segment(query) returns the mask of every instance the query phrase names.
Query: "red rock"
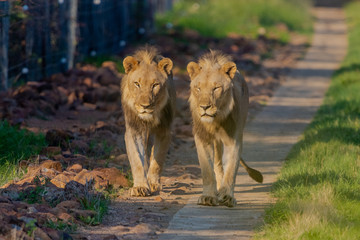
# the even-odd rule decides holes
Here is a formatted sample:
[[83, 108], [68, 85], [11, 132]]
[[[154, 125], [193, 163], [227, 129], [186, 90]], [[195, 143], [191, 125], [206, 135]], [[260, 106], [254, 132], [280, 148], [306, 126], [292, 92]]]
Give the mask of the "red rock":
[[85, 169], [84, 169], [74, 177], [74, 181], [76, 181], [84, 185], [89, 182], [92, 181], [96, 182], [95, 183], [95, 187], [99, 189], [108, 186], [108, 181], [104, 179], [104, 175], [102, 172], [98, 171], [89, 171]]
[[116, 73], [117, 71], [118, 73], [117, 67], [115, 62], [111, 61], [104, 61], [101, 66], [101, 67], [108, 68], [112, 71]]
[[161, 202], [164, 200], [159, 196], [157, 196], [153, 199], [157, 202]]
[[42, 168], [41, 171], [41, 175], [43, 176], [51, 179], [55, 177], [59, 174], [59, 171], [53, 170], [55, 169]]
[[97, 70], [95, 76], [94, 75], [94, 80], [104, 86], [106, 86], [112, 84], [119, 85], [120, 83], [120, 79], [117, 75], [116, 72], [112, 71], [111, 66], [109, 69], [109, 66], [111, 65], [107, 64], [107, 67], [102, 67]]
[[41, 168], [53, 169], [60, 172], [61, 170], [62, 172], [62, 167], [61, 163], [57, 161], [47, 160], [43, 162], [40, 165]]
[[56, 187], [63, 188], [65, 188], [66, 184], [74, 179], [75, 175], [75, 173], [73, 172], [69, 172], [65, 171], [58, 175], [49, 182], [53, 183]]
[[127, 187], [129, 186], [129, 182], [119, 169], [115, 168], [104, 168], [102, 169], [94, 169], [103, 173], [104, 175], [103, 174], [104, 179], [108, 181], [109, 184], [116, 188], [121, 187]]
[[129, 162], [127, 154], [121, 154], [117, 156], [116, 155], [115, 161], [120, 164], [125, 164], [125, 163], [127, 164]]
[[78, 106], [77, 109], [77, 110], [82, 111], [92, 111], [96, 109], [97, 107], [97, 105], [90, 103], [84, 102], [86, 103], [82, 103], [84, 104]]
[[16, 210], [13, 204], [9, 203], [0, 203], [0, 215], [4, 215], [11, 216], [16, 215]]
[[71, 92], [69, 96], [68, 94], [68, 99], [67, 104], [70, 105], [74, 104], [74, 103], [77, 99], [76, 93], [75, 92]]
[[95, 211], [91, 210], [74, 209], [70, 209], [70, 213], [78, 219], [92, 217], [96, 216], [97, 213]]
[[75, 208], [73, 209], [77, 209], [81, 207], [81, 204], [77, 201], [72, 200], [69, 200], [61, 202], [55, 207], [69, 209]]
[[48, 147], [47, 147], [43, 149], [42, 150], [40, 153], [40, 154], [49, 156], [53, 156], [61, 153], [61, 148], [57, 146], [50, 146]]
[[59, 219], [65, 222], [74, 222], [75, 220], [73, 216], [65, 212], [60, 212], [57, 216]]
[[93, 82], [91, 78], [87, 77], [83, 80], [83, 84], [90, 88], [94, 87], [93, 86]]
[[68, 171], [74, 172], [77, 173], [81, 172], [82, 170], [83, 169], [81, 164], [75, 163], [77, 164], [73, 164], [73, 165], [68, 167], [67, 170]]
[[68, 98], [67, 96], [69, 93], [69, 91], [63, 87], [62, 86], [58, 86], [57, 88], [60, 99], [60, 103], [63, 104], [67, 103]]
[[102, 121], [97, 121], [94, 127], [92, 126], [93, 129], [92, 130], [100, 131], [101, 130], [107, 130], [111, 132], [111, 133], [115, 133], [117, 134], [121, 133], [121, 130], [117, 125]]
[[58, 220], [57, 215], [56, 217], [53, 213], [47, 212], [39, 212], [35, 214], [37, 221], [37, 222], [42, 225], [48, 222], [49, 220], [55, 222]]

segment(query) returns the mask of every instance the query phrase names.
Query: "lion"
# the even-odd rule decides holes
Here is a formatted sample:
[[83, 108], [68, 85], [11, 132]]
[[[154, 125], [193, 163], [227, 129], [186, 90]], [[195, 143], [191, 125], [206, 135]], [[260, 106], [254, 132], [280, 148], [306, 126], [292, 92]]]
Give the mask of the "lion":
[[[134, 56], [127, 56], [123, 61], [125, 73], [121, 83], [121, 100], [125, 121], [125, 139], [126, 149], [132, 172], [134, 184], [130, 191], [130, 196], [148, 196], [161, 190], [160, 180], [160, 176], [169, 146], [171, 138], [170, 131], [171, 124], [174, 116], [175, 96], [172, 74], [173, 63], [171, 59], [160, 56], [157, 49], [153, 47], [147, 46], [135, 52]], [[153, 144], [151, 147], [150, 137], [153, 137]]]
[[206, 205], [210, 206], [221, 205], [232, 207], [236, 206], [236, 200], [234, 197], [234, 187], [239, 163], [245, 168], [251, 178], [260, 183], [264, 180], [260, 172], [247, 166], [242, 157], [243, 132], [247, 117], [249, 101], [249, 94], [247, 84], [243, 77], [237, 69], [236, 64], [232, 61], [230, 56], [224, 54], [219, 51], [209, 51], [211, 52], [202, 56], [197, 63], [191, 61], [187, 66], [187, 70], [191, 80], [189, 101], [191, 113], [193, 121], [193, 132], [203, 179], [203, 193], [198, 200], [198, 205]]

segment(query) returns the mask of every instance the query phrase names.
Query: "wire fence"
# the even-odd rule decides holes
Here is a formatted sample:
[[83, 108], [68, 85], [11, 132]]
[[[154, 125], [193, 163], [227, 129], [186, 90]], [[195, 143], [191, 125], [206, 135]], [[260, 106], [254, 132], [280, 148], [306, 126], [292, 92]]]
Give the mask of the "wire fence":
[[154, 29], [154, 13], [165, 11], [172, 7], [172, 0], [0, 0], [0, 90], [5, 90], [20, 81], [34, 81], [58, 72], [65, 71], [73, 67], [75, 62], [79, 62], [86, 57], [119, 52], [131, 42], [148, 36]]

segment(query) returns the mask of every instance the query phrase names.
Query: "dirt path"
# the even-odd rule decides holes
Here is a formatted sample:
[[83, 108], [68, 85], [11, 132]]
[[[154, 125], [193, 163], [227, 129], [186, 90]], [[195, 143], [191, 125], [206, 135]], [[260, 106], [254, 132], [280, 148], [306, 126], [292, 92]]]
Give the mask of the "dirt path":
[[249, 178], [243, 169], [239, 169], [234, 196], [238, 199], [238, 206], [233, 209], [222, 207], [204, 207], [196, 205], [196, 201], [202, 188], [193, 188], [193, 196], [185, 206], [175, 214], [167, 230], [158, 239], [247, 239], [252, 236], [254, 227], [262, 222], [263, 209], [273, 201], [269, 195], [269, 190], [277, 175], [283, 162], [291, 148], [298, 140], [301, 134], [321, 104], [332, 74], [344, 56], [347, 48], [346, 29], [342, 10], [334, 8], [316, 8], [315, 12], [317, 19], [315, 26], [315, 32], [312, 46], [305, 57], [292, 71], [284, 84], [280, 87], [264, 109], [246, 127], [244, 154], [250, 166], [260, 170], [264, 175], [264, 184], [256, 184]]

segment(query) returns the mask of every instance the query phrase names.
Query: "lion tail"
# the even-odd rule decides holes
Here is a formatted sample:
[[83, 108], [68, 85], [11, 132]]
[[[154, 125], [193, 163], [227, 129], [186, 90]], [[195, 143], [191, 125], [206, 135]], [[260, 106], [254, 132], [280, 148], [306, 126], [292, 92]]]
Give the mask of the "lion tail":
[[250, 177], [256, 181], [257, 182], [261, 183], [263, 182], [263, 178], [262, 174], [258, 171], [254, 169], [249, 167], [241, 157], [240, 159], [240, 163], [245, 169], [248, 173]]

